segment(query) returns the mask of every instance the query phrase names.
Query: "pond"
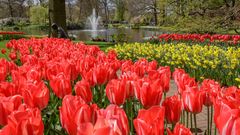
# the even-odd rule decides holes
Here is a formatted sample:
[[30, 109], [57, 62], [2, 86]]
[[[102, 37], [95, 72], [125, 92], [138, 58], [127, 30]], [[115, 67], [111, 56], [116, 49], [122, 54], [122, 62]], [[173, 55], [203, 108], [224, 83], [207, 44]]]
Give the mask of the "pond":
[[[107, 29], [101, 29], [96, 31], [88, 30], [68, 30], [68, 32], [69, 36], [73, 36], [77, 39], [75, 40], [86, 41], [93, 39], [92, 38], [92, 33], [95, 33], [97, 37], [98, 38], [102, 39], [106, 39], [107, 41], [120, 40], [124, 40], [128, 42], [143, 42], [145, 38], [146, 39], [150, 38], [150, 37], [158, 35], [164, 33], [169, 33], [167, 32], [162, 30], [156, 29], [146, 29], [148, 28], [140, 29], [122, 28], [111, 28]], [[23, 29], [19, 31], [21, 31], [25, 32], [28, 35], [47, 35], [48, 33], [48, 31], [39, 29]]]
[[106, 41], [120, 40], [124, 39], [125, 41], [132, 42], [143, 42], [145, 38], [146, 39], [150, 38], [150, 37], [164, 33], [166, 33], [165, 31], [154, 29], [140, 29], [122, 28], [113, 28], [109, 29], [103, 29], [95, 31], [89, 30], [74, 30], [68, 31], [69, 35], [71, 36], [75, 36], [76, 38], [76, 39], [84, 41], [93, 39], [92, 38], [92, 34], [95, 33], [97, 36], [97, 38], [104, 39], [108, 40]]

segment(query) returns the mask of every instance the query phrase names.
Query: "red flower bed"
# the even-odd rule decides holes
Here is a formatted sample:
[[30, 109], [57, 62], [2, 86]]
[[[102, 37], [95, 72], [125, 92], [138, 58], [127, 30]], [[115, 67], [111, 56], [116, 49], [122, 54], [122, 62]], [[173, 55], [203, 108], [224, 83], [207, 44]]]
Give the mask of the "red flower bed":
[[[204, 105], [214, 110], [214, 113], [208, 113], [209, 117], [214, 116], [214, 122], [220, 135], [240, 134], [238, 126], [240, 125], [240, 91], [237, 87], [221, 88], [220, 84], [212, 80], [205, 80], [201, 85], [197, 82], [181, 69], [176, 69], [173, 74], [170, 71], [169, 67], [158, 67], [156, 61], [149, 62], [144, 59], [139, 60], [136, 62], [118, 60], [115, 52], [104, 53], [96, 46], [88, 46], [81, 43], [75, 44], [68, 40], [49, 38], [42, 39], [29, 39], [13, 40], [8, 43], [7, 47], [11, 52], [11, 62], [0, 58], [0, 125], [4, 127], [0, 131], [0, 135], [19, 135], [32, 134], [36, 135], [49, 134], [92, 135], [104, 134], [108, 135], [127, 135], [131, 133], [141, 135], [162, 135], [166, 133], [170, 135], [191, 135], [190, 126], [184, 119], [190, 120], [189, 114], [193, 114], [194, 126], [197, 129], [196, 115], [203, 112], [202, 109]], [[166, 97], [165, 94], [172, 90], [170, 86], [171, 74], [178, 88], [174, 96]], [[209, 120], [207, 132], [211, 131], [211, 121]], [[173, 129], [170, 128], [165, 122], [173, 125]]]
[[227, 45], [235, 45], [240, 44], [240, 35], [225, 35], [217, 34], [213, 35], [207, 34], [201, 35], [203, 34], [162, 34], [158, 36], [159, 41], [162, 42], [170, 42], [168, 41], [175, 42], [182, 42], [199, 43], [216, 43], [220, 44], [223, 43]]
[[0, 40], [4, 40], [19, 39], [24, 37], [22, 36], [26, 33], [23, 32], [19, 32], [7, 31], [0, 31]]
[[6, 31], [0, 31], [0, 35], [17, 35], [26, 34], [24, 32], [20, 32]]

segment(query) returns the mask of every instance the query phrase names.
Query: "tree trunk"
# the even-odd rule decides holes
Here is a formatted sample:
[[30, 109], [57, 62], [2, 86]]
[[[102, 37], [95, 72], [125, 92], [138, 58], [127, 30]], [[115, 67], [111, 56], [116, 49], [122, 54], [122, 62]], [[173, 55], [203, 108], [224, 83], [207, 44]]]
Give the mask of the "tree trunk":
[[106, 27], [108, 25], [109, 21], [109, 13], [107, 0], [105, 0], [104, 3], [105, 17], [105, 21]]
[[69, 21], [72, 22], [73, 22], [73, 16], [72, 18], [73, 14], [73, 8], [72, 10], [73, 7], [71, 3], [69, 1], [68, 5], [69, 15]]
[[[66, 17], [65, 4], [65, 0], [49, 0], [49, 13], [50, 17], [49, 24], [51, 27], [52, 23], [56, 23], [59, 27], [61, 27], [66, 31], [67, 31], [66, 22]], [[57, 37], [57, 32], [52, 32], [52, 36], [55, 37]]]
[[157, 2], [158, 1], [154, 0], [154, 14], [155, 26], [159, 25], [158, 24], [158, 15], [157, 6]]
[[10, 14], [10, 17], [13, 17], [13, 9], [11, 0], [8, 0], [8, 6]]
[[81, 7], [82, 3], [82, 0], [79, 0], [78, 4], [79, 10], [78, 18], [78, 22], [80, 22], [82, 17], [82, 5]]
[[116, 6], [116, 19], [115, 17], [116, 21], [124, 21], [124, 16], [126, 8], [125, 9], [125, 4], [124, 0], [116, 0], [116, 4], [115, 2]]

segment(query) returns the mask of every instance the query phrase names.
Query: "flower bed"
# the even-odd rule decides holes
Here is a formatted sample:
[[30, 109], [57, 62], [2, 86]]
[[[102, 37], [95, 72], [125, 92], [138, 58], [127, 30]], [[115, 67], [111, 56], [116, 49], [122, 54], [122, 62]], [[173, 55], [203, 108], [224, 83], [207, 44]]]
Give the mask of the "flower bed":
[[234, 85], [238, 86], [240, 83], [238, 79], [240, 76], [240, 48], [231, 47], [223, 48], [215, 46], [202, 46], [197, 44], [195, 45], [189, 46], [184, 43], [178, 44], [171, 44], [155, 45], [147, 43], [142, 44], [140, 43], [132, 43], [134, 44], [115, 45], [117, 46], [107, 49], [110, 50], [115, 50], [118, 54], [118, 59], [129, 59], [135, 61], [141, 58], [145, 58], [149, 60], [156, 60], [159, 65], [170, 66], [172, 70], [175, 68], [182, 68], [186, 70], [191, 76], [193, 76], [199, 80], [203, 80], [205, 78], [211, 78], [221, 82], [221, 84], [230, 86]]
[[200, 34], [162, 34], [156, 37], [152, 37], [149, 41], [151, 43], [186, 43], [190, 45], [195, 44], [208, 45], [212, 45], [229, 46], [239, 46], [240, 44], [240, 35], [225, 35], [217, 34], [213, 35], [207, 34], [202, 35]]
[[2, 35], [2, 40], [18, 39], [22, 37], [21, 35], [22, 35], [26, 34], [24, 32], [20, 32], [6, 31], [0, 31], [0, 35]]
[[[165, 134], [190, 135], [197, 127], [196, 115], [202, 112], [203, 105], [215, 111], [208, 114], [210, 118], [208, 122], [207, 134], [211, 131], [213, 120], [220, 134], [232, 134], [239, 135], [239, 112], [240, 100], [239, 89], [235, 87], [221, 88], [220, 84], [212, 80], [204, 80], [202, 84], [197, 82], [181, 69], [176, 69], [172, 74], [169, 67], [158, 66], [156, 61], [149, 62], [145, 59], [141, 59], [135, 62], [129, 60], [125, 61], [117, 59], [117, 55], [113, 50], [106, 54], [95, 46], [87, 46], [82, 43], [75, 44], [68, 40], [43, 38], [45, 39], [29, 39], [13, 40], [8, 43], [7, 47], [11, 52], [10, 61], [0, 58], [0, 124], [3, 128], [0, 131], [0, 135], [32, 134], [36, 135], [49, 134], [91, 135], [103, 134], [110, 135], [127, 135], [131, 133], [141, 135], [161, 135]], [[166, 97], [166, 93], [172, 90], [170, 83], [170, 78], [173, 78], [178, 88], [174, 96]], [[190, 124], [194, 123], [194, 128], [190, 129]]]

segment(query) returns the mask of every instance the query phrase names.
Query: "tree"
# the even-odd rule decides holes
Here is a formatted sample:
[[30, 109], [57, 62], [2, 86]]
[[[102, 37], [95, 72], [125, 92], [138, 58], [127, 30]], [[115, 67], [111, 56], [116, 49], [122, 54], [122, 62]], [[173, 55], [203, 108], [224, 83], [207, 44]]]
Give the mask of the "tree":
[[126, 9], [125, 6], [126, 5], [125, 0], [114, 0], [114, 3], [116, 7], [115, 18], [116, 21], [124, 21], [124, 17]]
[[[156, 0], [137, 0], [139, 1], [133, 0], [129, 0], [128, 3], [128, 9], [131, 14], [136, 14], [136, 16], [146, 17], [147, 16], [151, 15], [154, 21], [154, 24], [157, 25], [158, 25], [158, 14], [160, 13], [158, 5], [159, 5], [158, 2], [160, 1]], [[135, 6], [132, 6], [133, 5]]]
[[11, 17], [26, 17], [26, 10], [27, 12], [26, 8], [27, 10], [26, 6], [27, 8], [26, 2], [27, 4], [27, 0], [0, 0], [0, 6], [1, 12], [0, 14], [5, 14], [1, 16], [4, 18]]
[[48, 11], [47, 9], [41, 6], [34, 6], [30, 8], [30, 22], [33, 24], [42, 24], [46, 23], [46, 19]]
[[43, 6], [49, 1], [47, 0], [37, 0], [40, 5]]
[[105, 23], [108, 24], [109, 22], [109, 6], [111, 3], [111, 1], [109, 0], [99, 0], [99, 2], [103, 8], [104, 10], [105, 19]]
[[[52, 23], [56, 23], [57, 25], [61, 27], [66, 31], [67, 31], [66, 22], [66, 17], [65, 4], [65, 0], [49, 0], [49, 28], [51, 31], [51, 25]], [[57, 33], [55, 32], [53, 32], [52, 36], [55, 37], [57, 37]], [[49, 35], [51, 32], [50, 30]]]
[[68, 13], [67, 11], [68, 15], [67, 13], [68, 16], [67, 16], [70, 22], [73, 22], [73, 7], [74, 9], [75, 0], [69, 0], [65, 1], [67, 2]]

